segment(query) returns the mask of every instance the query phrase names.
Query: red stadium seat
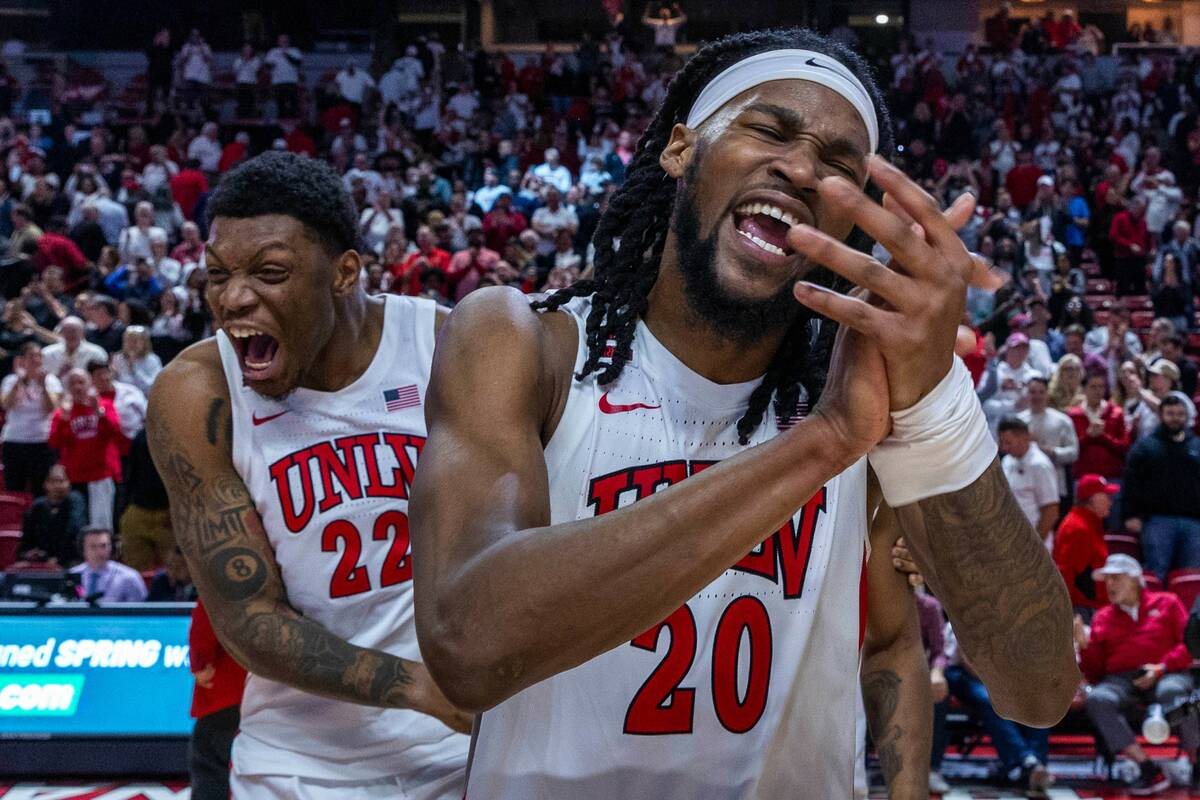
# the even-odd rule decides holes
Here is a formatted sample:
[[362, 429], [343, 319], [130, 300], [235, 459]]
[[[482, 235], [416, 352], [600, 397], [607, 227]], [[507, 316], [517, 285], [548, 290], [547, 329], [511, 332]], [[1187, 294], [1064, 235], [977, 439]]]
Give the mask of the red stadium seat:
[[32, 504], [31, 496], [22, 492], [11, 492], [5, 491], [0, 493], [0, 529], [20, 528], [25, 510]]
[[1117, 301], [1116, 296], [1109, 294], [1089, 294], [1084, 297], [1085, 303], [1094, 310], [1108, 309], [1115, 305]]
[[1128, 555], [1140, 561], [1141, 555], [1140, 538], [1127, 534], [1106, 534], [1104, 537], [1108, 550], [1109, 554], [1123, 554]]
[[1138, 330], [1150, 328], [1154, 320], [1155, 316], [1152, 310], [1140, 310], [1132, 312], [1130, 319], [1131, 327]]
[[1200, 594], [1200, 569], [1191, 568], [1175, 570], [1168, 574], [1168, 581], [1167, 586], [1169, 591], [1177, 595], [1186, 609], [1190, 610]]
[[1146, 588], [1152, 591], [1163, 591], [1164, 588], [1161, 579], [1155, 574], [1147, 571], [1144, 575], [1146, 583]]
[[19, 530], [0, 530], [0, 571], [6, 569], [15, 561], [16, 555], [21, 539], [22, 532]]
[[1120, 299], [1126, 308], [1132, 311], [1153, 311], [1153, 302], [1149, 296], [1141, 295], [1128, 295]]
[[1090, 295], [1099, 294], [1112, 294], [1114, 290], [1113, 284], [1109, 281], [1105, 279], [1100, 278], [1098, 279], [1087, 279], [1085, 292]]

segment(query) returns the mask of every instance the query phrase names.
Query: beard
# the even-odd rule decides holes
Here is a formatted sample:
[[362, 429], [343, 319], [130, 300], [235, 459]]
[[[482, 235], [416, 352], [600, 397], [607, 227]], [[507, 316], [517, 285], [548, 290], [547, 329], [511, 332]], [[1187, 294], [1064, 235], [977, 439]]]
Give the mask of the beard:
[[799, 318], [805, 321], [813, 319], [815, 314], [795, 301], [790, 281], [774, 295], [763, 299], [752, 299], [734, 294], [722, 286], [716, 263], [720, 225], [715, 226], [709, 237], [700, 238], [700, 223], [696, 205], [695, 178], [701, 159], [699, 152], [689, 166], [680, 192], [676, 193], [671, 222], [677, 241], [678, 266], [682, 276], [686, 302], [692, 314], [699, 322], [723, 337], [741, 345], [753, 344], [772, 332], [788, 326]]

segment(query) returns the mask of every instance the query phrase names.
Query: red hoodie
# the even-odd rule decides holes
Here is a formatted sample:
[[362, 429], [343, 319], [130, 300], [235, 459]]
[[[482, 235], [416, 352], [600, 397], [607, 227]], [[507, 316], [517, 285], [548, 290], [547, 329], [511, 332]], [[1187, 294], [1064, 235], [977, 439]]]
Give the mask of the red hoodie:
[[[1077, 505], [1064, 518], [1055, 534], [1053, 546], [1053, 559], [1068, 588], [1072, 605], [1077, 607], [1099, 608], [1109, 603], [1104, 582], [1092, 580], [1092, 572], [1103, 565], [1108, 555], [1108, 548], [1104, 539], [1103, 522], [1090, 508]], [[1086, 589], [1091, 595], [1085, 594]]]
[[1069, 408], [1068, 414], [1074, 425], [1079, 443], [1079, 456], [1073, 466], [1073, 476], [1077, 479], [1086, 474], [1094, 473], [1106, 478], [1121, 479], [1124, 468], [1125, 457], [1130, 445], [1130, 438], [1123, 411], [1114, 403], [1105, 400], [1100, 416], [1104, 424], [1103, 431], [1099, 436], [1090, 436], [1088, 432], [1090, 421], [1084, 406]]
[[189, 635], [189, 652], [190, 668], [193, 673], [199, 672], [211, 665], [215, 668], [210, 689], [194, 684], [191, 716], [197, 719], [240, 704], [246, 679], [246, 672], [221, 645], [216, 636], [202, 602], [198, 600], [193, 610]]
[[95, 408], [74, 403], [68, 415], [60, 407], [53, 414], [48, 445], [58, 450], [69, 480], [73, 483], [86, 483], [110, 478], [121, 481], [120, 455], [119, 451], [126, 440], [119, 427], [119, 418], [111, 400], [98, 398], [100, 412]]
[[1139, 671], [1145, 664], [1164, 663], [1168, 672], [1184, 671], [1190, 667], [1192, 659], [1184, 643], [1184, 635], [1188, 614], [1175, 594], [1143, 590], [1136, 622], [1123, 608], [1110, 604], [1100, 609], [1093, 618], [1089, 644], [1081, 653], [1081, 668], [1088, 682], [1094, 684], [1107, 675]]

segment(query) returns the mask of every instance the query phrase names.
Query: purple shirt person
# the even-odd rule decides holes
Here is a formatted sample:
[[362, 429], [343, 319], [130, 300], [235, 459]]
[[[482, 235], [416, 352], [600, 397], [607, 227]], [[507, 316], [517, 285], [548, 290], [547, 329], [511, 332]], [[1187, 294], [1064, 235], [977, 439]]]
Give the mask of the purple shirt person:
[[144, 602], [147, 596], [147, 589], [141, 574], [130, 567], [112, 560], [112, 532], [104, 527], [85, 527], [81, 533], [84, 562], [72, 568], [69, 572], [81, 575], [81, 589], [85, 598], [96, 597], [103, 603]]

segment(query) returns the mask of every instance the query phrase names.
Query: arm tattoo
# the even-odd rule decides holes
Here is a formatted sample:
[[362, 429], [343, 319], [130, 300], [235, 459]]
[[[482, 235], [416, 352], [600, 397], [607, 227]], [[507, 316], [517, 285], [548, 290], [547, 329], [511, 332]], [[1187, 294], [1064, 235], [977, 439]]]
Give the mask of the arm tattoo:
[[1013, 498], [997, 460], [976, 481], [962, 490], [932, 497], [896, 510], [906, 537], [932, 590], [941, 598], [967, 656], [995, 695], [1003, 693], [1029, 698], [1037, 691], [1052, 691], [1058, 699], [1077, 685], [1078, 677], [1072, 646], [1072, 613], [1066, 588], [1045, 547]]
[[[251, 671], [309, 692], [340, 700], [384, 707], [412, 707], [413, 698], [408, 662], [389, 654], [352, 645], [289, 607], [277, 568], [269, 563], [269, 542], [260, 517], [242, 481], [228, 474], [205, 480], [174, 432], [160, 419], [153, 416], [147, 419], [148, 434], [169, 493], [171, 517], [176, 537], [200, 583], [208, 612], [226, 647]], [[229, 417], [221, 424], [226, 405], [219, 397], [210, 404], [205, 426], [207, 444], [217, 447], [219, 430], [229, 431]]]
[[209, 408], [207, 419], [206, 430], [207, 440], [210, 445], [216, 445], [218, 440], [219, 422], [220, 413], [224, 404], [224, 400], [220, 398], [214, 398]]
[[898, 724], [892, 724], [899, 706], [901, 679], [894, 671], [878, 670], [862, 676], [862, 691], [869, 729], [876, 749], [881, 769], [889, 787], [904, 768], [900, 744], [905, 732]]

